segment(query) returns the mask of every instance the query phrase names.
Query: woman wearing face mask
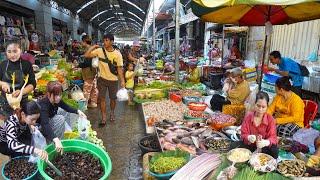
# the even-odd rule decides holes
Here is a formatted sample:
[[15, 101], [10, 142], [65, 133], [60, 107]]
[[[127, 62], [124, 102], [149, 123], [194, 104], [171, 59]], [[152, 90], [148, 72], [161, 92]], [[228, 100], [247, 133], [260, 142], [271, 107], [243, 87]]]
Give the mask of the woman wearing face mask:
[[57, 152], [63, 152], [63, 148], [60, 139], [63, 138], [64, 133], [67, 114], [66, 115], [65, 111], [71, 113], [77, 114], [82, 117], [87, 118], [85, 114], [81, 111], [72, 108], [62, 101], [62, 85], [57, 81], [50, 81], [47, 85], [47, 94], [43, 99], [39, 100], [39, 105], [41, 106], [40, 117], [39, 119], [43, 134], [49, 142], [54, 141]]
[[268, 154], [277, 159], [278, 155], [277, 139], [276, 126], [275, 121], [272, 116], [266, 113], [268, 108], [269, 98], [268, 94], [264, 92], [259, 92], [256, 96], [256, 101], [254, 111], [247, 113], [243, 121], [241, 128], [241, 138], [246, 148], [251, 149], [249, 150], [254, 151], [258, 148], [261, 149], [262, 153]]
[[278, 135], [284, 137], [292, 137], [294, 133], [298, 131], [299, 129], [304, 127], [304, 103], [302, 99], [298, 95], [291, 91], [292, 87], [290, 81], [290, 77], [285, 76], [280, 78], [276, 81], [276, 95], [272, 103], [268, 109], [268, 113], [274, 116], [276, 120]]
[[243, 105], [246, 99], [249, 95], [250, 94], [250, 90], [248, 82], [243, 78], [243, 74], [241, 69], [239, 68], [235, 68], [230, 71], [231, 73], [230, 79], [232, 82], [233, 86], [229, 86], [229, 89], [225, 91], [226, 97], [217, 94], [213, 95], [211, 101], [210, 99], [211, 109], [214, 111], [222, 111], [223, 104], [224, 105], [231, 104], [238, 105]]
[[[30, 131], [34, 126], [36, 122], [40, 115], [40, 106], [34, 101], [30, 101], [22, 104], [21, 109], [17, 109], [15, 114], [10, 116], [0, 128], [0, 152], [5, 155], [12, 157], [16, 157], [18, 156], [34, 154], [40, 157], [41, 159], [46, 160], [48, 159], [48, 155], [46, 151], [38, 149], [32, 146], [26, 144], [30, 144], [31, 136]], [[28, 142], [21, 142], [23, 141], [30, 141]]]
[[[26, 86], [23, 90], [21, 104], [23, 104], [27, 99], [28, 94], [32, 92], [36, 86], [36, 82], [35, 77], [32, 66], [31, 62], [21, 60], [21, 55], [22, 51], [19, 42], [9, 42], [6, 48], [6, 52], [7, 60], [1, 62], [0, 67], [0, 85], [2, 92], [0, 98], [0, 116], [3, 116], [2, 120], [6, 118], [13, 113], [13, 109], [9, 105], [6, 98], [6, 93], [11, 94], [15, 98], [19, 96], [22, 87], [24, 83], [24, 77], [29, 75], [28, 81]], [[12, 85], [14, 82], [15, 91], [13, 91]], [[14, 76], [14, 81], [12, 80]]]

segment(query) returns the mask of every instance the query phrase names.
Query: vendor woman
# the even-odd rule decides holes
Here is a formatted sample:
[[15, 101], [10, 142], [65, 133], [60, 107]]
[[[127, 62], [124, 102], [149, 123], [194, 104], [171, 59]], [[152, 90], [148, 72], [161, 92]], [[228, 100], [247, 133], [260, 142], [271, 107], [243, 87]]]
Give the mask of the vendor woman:
[[245, 147], [249, 149], [253, 152], [258, 148], [262, 150], [260, 152], [268, 154], [277, 159], [278, 155], [277, 139], [276, 126], [275, 121], [272, 116], [266, 113], [268, 108], [269, 98], [268, 94], [264, 92], [259, 92], [256, 97], [255, 107], [253, 112], [247, 113], [243, 121], [241, 128], [241, 138], [243, 142]]
[[302, 99], [298, 95], [291, 91], [292, 87], [291, 83], [288, 76], [279, 78], [276, 82], [276, 95], [272, 103], [268, 109], [268, 114], [275, 116], [277, 126], [278, 136], [285, 137], [292, 137], [294, 133], [298, 131], [299, 129], [304, 127], [304, 103]]
[[243, 105], [246, 99], [249, 95], [250, 94], [250, 90], [249, 83], [244, 79], [242, 70], [239, 68], [235, 68], [230, 71], [228, 72], [231, 72], [230, 78], [229, 76], [231, 82], [229, 83], [231, 84], [224, 88], [226, 96], [225, 98], [224, 96], [217, 94], [213, 95], [210, 101], [211, 109], [214, 111], [222, 111], [223, 106], [226, 105], [230, 104], [235, 105]]
[[197, 62], [192, 61], [188, 63], [189, 66], [187, 78], [188, 82], [193, 83], [195, 84], [200, 83], [200, 71], [198, 67], [197, 69], [197, 63], [199, 62]]
[[34, 126], [40, 115], [40, 106], [34, 101], [30, 101], [25, 103], [17, 110], [16, 110], [15, 114], [11, 115], [0, 128], [0, 153], [9, 156], [13, 158], [14, 157], [33, 154], [39, 156], [41, 159], [46, 160], [48, 159], [48, 155], [46, 151], [37, 148], [27, 144], [31, 144], [31, 136], [30, 129], [34, 129]]
[[[28, 81], [26, 86], [23, 90], [22, 95], [23, 93], [21, 104], [25, 102], [27, 99], [28, 94], [32, 92], [36, 86], [36, 82], [35, 77], [32, 66], [31, 62], [21, 60], [21, 52], [22, 54], [21, 46], [19, 42], [9, 42], [6, 47], [6, 54], [7, 60], [1, 62], [0, 67], [0, 85], [2, 92], [0, 98], [0, 120], [4, 120], [9, 116], [13, 114], [13, 109], [9, 105], [6, 99], [5, 93], [12, 93], [13, 97], [18, 97], [21, 89], [24, 83], [24, 77], [29, 75]], [[12, 84], [14, 83], [15, 91], [13, 91]], [[13, 80], [14, 77], [14, 81]]]
[[62, 152], [63, 150], [62, 145], [60, 139], [63, 138], [64, 133], [65, 129], [65, 124], [67, 120], [66, 118], [67, 116], [66, 112], [77, 114], [83, 118], [87, 118], [85, 114], [82, 111], [74, 109], [61, 100], [62, 98], [62, 84], [57, 81], [50, 81], [47, 85], [47, 93], [45, 97], [39, 101], [41, 107], [40, 116], [40, 122], [42, 129], [43, 134], [49, 142], [54, 141], [57, 152]]

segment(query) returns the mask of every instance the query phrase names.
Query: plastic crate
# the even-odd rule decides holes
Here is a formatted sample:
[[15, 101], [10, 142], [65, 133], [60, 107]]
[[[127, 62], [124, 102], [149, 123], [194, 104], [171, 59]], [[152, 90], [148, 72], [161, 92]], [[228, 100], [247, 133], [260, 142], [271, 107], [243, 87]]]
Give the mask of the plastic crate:
[[270, 83], [263, 80], [261, 86], [262, 90], [264, 90], [268, 92], [275, 93], [276, 93], [275, 84], [274, 83]]
[[267, 73], [265, 74], [264, 75], [263, 80], [269, 83], [275, 84], [278, 78], [279, 79], [281, 76], [274, 74]]

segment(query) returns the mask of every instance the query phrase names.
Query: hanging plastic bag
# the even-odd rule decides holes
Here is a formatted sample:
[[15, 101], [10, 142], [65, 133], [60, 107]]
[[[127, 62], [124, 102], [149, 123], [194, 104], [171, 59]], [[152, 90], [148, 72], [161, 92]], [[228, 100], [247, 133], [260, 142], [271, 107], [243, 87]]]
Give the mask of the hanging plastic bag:
[[90, 124], [88, 120], [85, 118], [79, 116], [78, 121], [78, 132], [80, 136], [81, 139], [86, 140], [88, 138], [89, 134], [89, 124]]
[[75, 101], [79, 101], [85, 99], [84, 96], [83, 92], [79, 86], [77, 85], [75, 85], [71, 90], [71, 98], [75, 100]]
[[117, 97], [118, 101], [127, 101], [129, 98], [128, 94], [128, 90], [124, 88], [120, 89], [117, 93]]
[[99, 58], [98, 57], [94, 57], [93, 59], [92, 57], [92, 67], [94, 68], [98, 68], [99, 66]]
[[72, 129], [70, 125], [65, 121], [65, 132], [72, 132]]
[[[36, 148], [41, 149], [45, 149], [45, 148], [47, 145], [46, 140], [44, 136], [42, 134], [38, 129], [38, 127], [34, 127], [34, 131], [32, 133], [32, 140], [31, 144]], [[39, 157], [34, 155], [30, 155], [29, 160], [28, 162], [35, 163], [39, 160]]]

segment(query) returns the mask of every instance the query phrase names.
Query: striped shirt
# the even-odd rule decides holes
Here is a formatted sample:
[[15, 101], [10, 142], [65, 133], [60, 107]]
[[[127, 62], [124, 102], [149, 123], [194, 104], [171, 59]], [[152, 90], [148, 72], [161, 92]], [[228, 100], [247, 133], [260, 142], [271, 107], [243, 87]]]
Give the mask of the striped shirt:
[[24, 144], [18, 141], [18, 137], [26, 131], [30, 129], [26, 127], [28, 126], [20, 124], [19, 120], [16, 115], [11, 115], [8, 120], [6, 120], [4, 124], [1, 126], [0, 127], [0, 142], [4, 142], [7, 143], [9, 149], [13, 150], [13, 151], [18, 153], [33, 154], [34, 152], [35, 147]]

